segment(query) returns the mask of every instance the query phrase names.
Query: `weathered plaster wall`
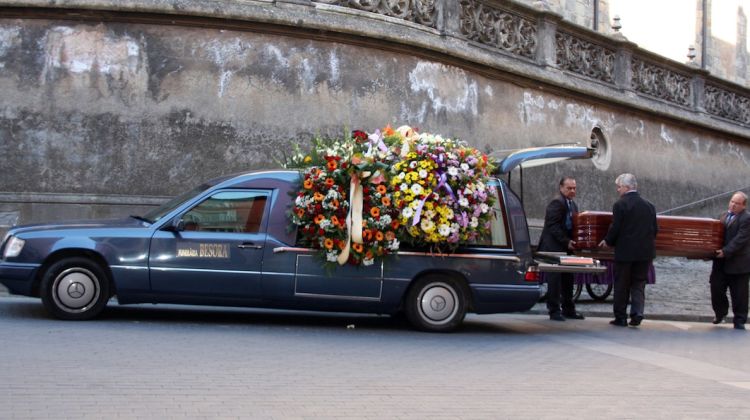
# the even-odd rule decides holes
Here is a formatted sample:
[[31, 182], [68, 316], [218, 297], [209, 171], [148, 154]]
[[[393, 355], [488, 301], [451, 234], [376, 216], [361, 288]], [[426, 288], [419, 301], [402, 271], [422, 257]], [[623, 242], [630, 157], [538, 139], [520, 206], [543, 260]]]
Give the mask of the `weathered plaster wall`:
[[[563, 173], [578, 176], [580, 208], [608, 210], [615, 197], [613, 178], [621, 172], [632, 171], [641, 179], [643, 192], [663, 210], [720, 192], [748, 186], [737, 174], [748, 172], [747, 145], [658, 118], [493, 79], [454, 66], [409, 55], [352, 45], [251, 32], [139, 24], [0, 19], [0, 159], [0, 190], [11, 196], [45, 193], [82, 198], [76, 203], [23, 205], [8, 199], [0, 208], [6, 218], [23, 222], [68, 217], [109, 216], [135, 211], [211, 177], [240, 170], [278, 167], [275, 161], [294, 143], [306, 143], [314, 134], [337, 135], [345, 128], [375, 129], [385, 124], [407, 124], [466, 140], [480, 149], [490, 151], [573, 141], [586, 142], [593, 127], [599, 126], [609, 141], [610, 163], [572, 162], [527, 170], [524, 189], [530, 217], [542, 218], [544, 203], [556, 189], [556, 181]], [[96, 197], [115, 194], [130, 198], [119, 205], [98, 204]]]

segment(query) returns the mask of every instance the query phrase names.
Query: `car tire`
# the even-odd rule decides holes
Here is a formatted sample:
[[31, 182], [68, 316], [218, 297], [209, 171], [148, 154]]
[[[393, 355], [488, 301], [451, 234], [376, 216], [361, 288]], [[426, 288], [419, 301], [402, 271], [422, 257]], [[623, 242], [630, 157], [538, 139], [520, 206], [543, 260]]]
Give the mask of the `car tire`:
[[467, 306], [467, 298], [465, 289], [459, 281], [449, 276], [441, 275], [431, 275], [418, 279], [410, 289], [406, 297], [405, 308], [406, 315], [411, 325], [420, 330], [432, 332], [450, 332], [460, 326], [466, 314]]
[[40, 288], [42, 301], [46, 310], [54, 317], [66, 320], [84, 320], [91, 319], [99, 315], [105, 307], [110, 297], [110, 279], [100, 265], [86, 258], [80, 257], [64, 258], [52, 264], [44, 273]]
[[588, 283], [586, 286], [588, 294], [596, 301], [605, 301], [611, 293], [613, 288], [613, 284], [609, 284]]

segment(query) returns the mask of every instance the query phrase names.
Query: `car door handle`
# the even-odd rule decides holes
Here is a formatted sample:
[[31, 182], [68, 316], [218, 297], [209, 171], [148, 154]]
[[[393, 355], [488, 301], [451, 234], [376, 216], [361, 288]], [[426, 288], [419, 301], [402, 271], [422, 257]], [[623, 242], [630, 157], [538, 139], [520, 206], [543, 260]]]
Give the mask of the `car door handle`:
[[237, 246], [238, 248], [245, 249], [249, 248], [252, 249], [262, 249], [263, 247], [262, 245], [258, 245], [251, 242], [245, 242], [238, 245]]

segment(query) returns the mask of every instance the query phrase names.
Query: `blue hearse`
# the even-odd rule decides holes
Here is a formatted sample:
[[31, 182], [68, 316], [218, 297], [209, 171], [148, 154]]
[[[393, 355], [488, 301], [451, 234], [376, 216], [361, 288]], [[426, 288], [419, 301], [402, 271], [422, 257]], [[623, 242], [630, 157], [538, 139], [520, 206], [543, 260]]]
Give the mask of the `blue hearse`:
[[[1, 244], [0, 280], [13, 294], [40, 297], [49, 314], [61, 319], [80, 320], [95, 318], [115, 295], [119, 304], [150, 303], [233, 306], [389, 314], [404, 313], [416, 328], [429, 331], [449, 331], [460, 325], [467, 311], [481, 314], [527, 311], [540, 299], [539, 271], [602, 271], [602, 267], [570, 267], [534, 261], [523, 204], [503, 179], [493, 179], [497, 200], [491, 238], [448, 255], [435, 255], [426, 250], [404, 250], [366, 267], [342, 266], [328, 272], [310, 250], [296, 245], [296, 232], [290, 230], [286, 215], [290, 205], [290, 191], [295, 188], [299, 172], [282, 170], [245, 173], [211, 180], [143, 215], [120, 220], [82, 221], [12, 227]], [[510, 155], [499, 165], [502, 173], [533, 159], [588, 157], [591, 150], [583, 147], [556, 147], [521, 151]]]

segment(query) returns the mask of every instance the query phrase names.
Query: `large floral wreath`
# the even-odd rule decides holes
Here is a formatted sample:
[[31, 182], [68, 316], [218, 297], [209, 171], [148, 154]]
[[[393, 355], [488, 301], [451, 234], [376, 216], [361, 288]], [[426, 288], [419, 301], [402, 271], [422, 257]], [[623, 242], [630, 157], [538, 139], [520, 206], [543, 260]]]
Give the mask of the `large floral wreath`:
[[428, 246], [443, 251], [451, 251], [461, 244], [469, 244], [489, 235], [495, 196], [489, 190], [488, 180], [493, 168], [486, 155], [461, 142], [426, 133], [404, 126], [395, 130], [388, 126], [369, 134], [362, 131], [354, 131], [341, 140], [316, 138], [310, 151], [306, 153], [298, 152], [285, 166], [301, 168], [301, 182], [290, 213], [291, 224], [298, 229], [301, 244], [318, 250], [326, 263], [369, 265], [377, 258], [398, 251], [401, 241], [416, 246]]

